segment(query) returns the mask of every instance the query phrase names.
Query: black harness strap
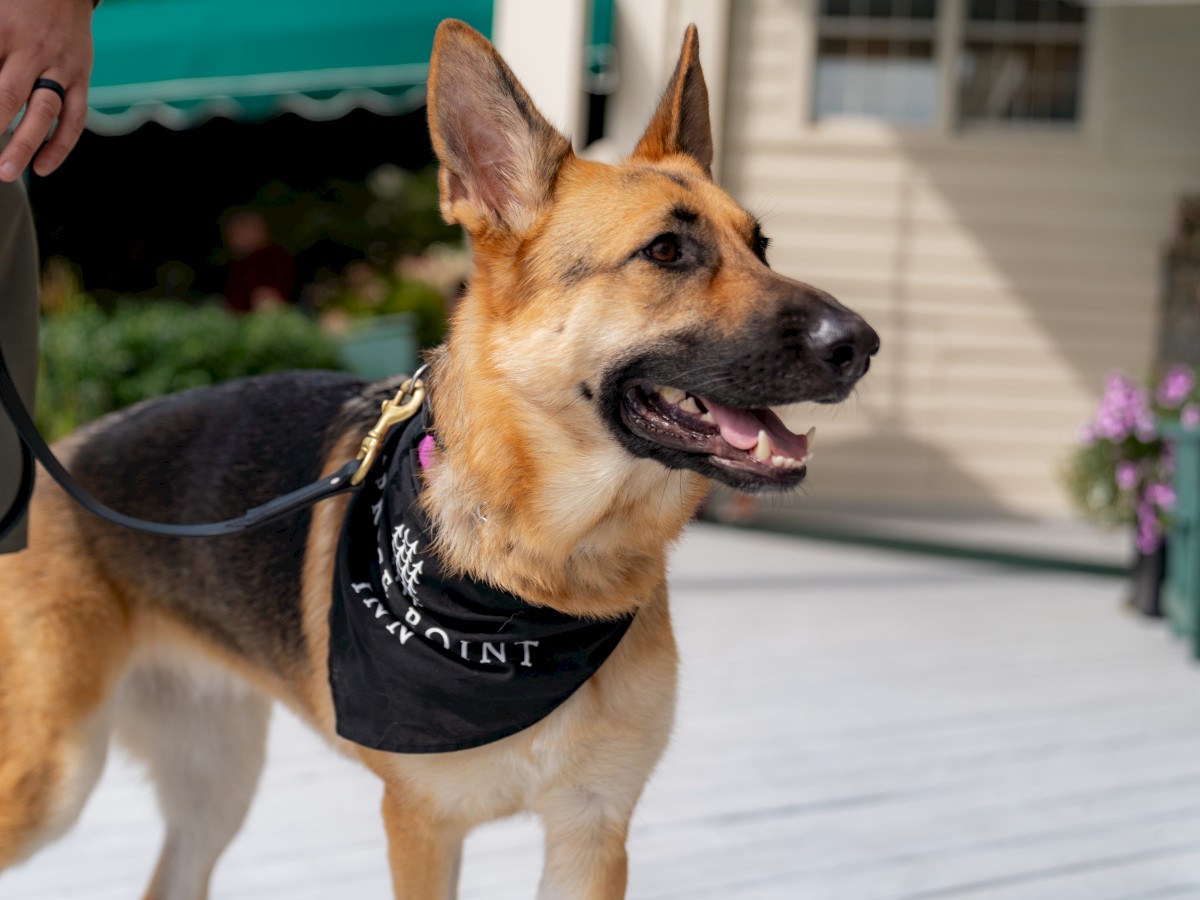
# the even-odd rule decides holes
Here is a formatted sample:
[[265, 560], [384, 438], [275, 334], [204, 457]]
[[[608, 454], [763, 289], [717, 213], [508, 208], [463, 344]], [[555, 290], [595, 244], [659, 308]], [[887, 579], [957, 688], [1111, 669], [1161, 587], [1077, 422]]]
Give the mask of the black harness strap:
[[34, 482], [33, 474], [34, 470], [34, 460], [31, 452], [22, 440], [18, 444], [21, 454], [21, 478], [17, 492], [9, 508], [0, 520], [0, 542], [15, 529], [29, 503], [32, 494]]
[[351, 461], [331, 475], [249, 510], [240, 517], [216, 523], [190, 524], [167, 524], [151, 522], [123, 515], [101, 503], [84, 490], [60, 462], [42, 438], [24, 405], [0, 350], [0, 400], [22, 442], [22, 480], [16, 499], [0, 520], [0, 539], [4, 538], [15, 526], [28, 504], [33, 486], [33, 457], [37, 458], [48, 473], [70, 497], [94, 515], [120, 526], [147, 534], [171, 537], [210, 537], [234, 534], [257, 528], [323, 500], [356, 488], [352, 480], [360, 468], [359, 460]]

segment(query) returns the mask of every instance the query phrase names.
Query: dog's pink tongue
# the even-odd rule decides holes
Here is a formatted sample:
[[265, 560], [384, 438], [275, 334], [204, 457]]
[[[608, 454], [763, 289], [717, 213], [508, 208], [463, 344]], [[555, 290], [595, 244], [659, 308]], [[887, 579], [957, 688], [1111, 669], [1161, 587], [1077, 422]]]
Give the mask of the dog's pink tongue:
[[781, 455], [802, 461], [807, 454], [807, 436], [792, 433], [772, 410], [766, 409], [744, 410], [724, 405], [701, 396], [701, 401], [715, 419], [723, 439], [732, 446], [742, 450], [752, 450], [757, 446], [760, 429], [767, 432], [774, 455]]

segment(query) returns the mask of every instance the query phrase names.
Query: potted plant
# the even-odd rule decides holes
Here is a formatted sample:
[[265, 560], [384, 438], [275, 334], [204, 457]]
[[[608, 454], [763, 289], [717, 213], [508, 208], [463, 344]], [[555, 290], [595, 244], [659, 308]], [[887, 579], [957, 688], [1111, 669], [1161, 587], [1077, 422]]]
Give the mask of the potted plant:
[[361, 377], [372, 380], [400, 372], [411, 371], [417, 366], [420, 351], [440, 343], [446, 327], [447, 300], [437, 285], [424, 277], [412, 277], [399, 265], [382, 270], [364, 261], [350, 263], [340, 279], [326, 283], [313, 293], [323, 327], [338, 341], [344, 364]]
[[1134, 535], [1135, 559], [1131, 572], [1133, 583], [1131, 605], [1147, 615], [1162, 615], [1160, 593], [1165, 567], [1165, 539], [1172, 525], [1177, 496], [1173, 484], [1175, 461], [1171, 442], [1164, 438], [1163, 427], [1172, 423], [1186, 429], [1200, 428], [1200, 398], [1195, 371], [1188, 365], [1171, 365], [1153, 389], [1137, 384], [1122, 372], [1110, 372], [1094, 417], [1081, 428], [1080, 445], [1071, 457], [1066, 474], [1067, 491], [1086, 517], [1100, 525], [1129, 527]]

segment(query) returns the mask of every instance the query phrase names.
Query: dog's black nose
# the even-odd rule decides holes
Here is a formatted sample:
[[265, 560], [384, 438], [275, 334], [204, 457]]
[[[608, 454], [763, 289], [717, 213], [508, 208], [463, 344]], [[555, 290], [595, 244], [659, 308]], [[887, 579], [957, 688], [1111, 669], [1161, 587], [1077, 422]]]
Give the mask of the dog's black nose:
[[812, 326], [808, 334], [809, 346], [814, 356], [819, 359], [829, 372], [840, 379], [856, 380], [866, 372], [870, 364], [870, 358], [878, 352], [880, 344], [878, 333], [857, 315], [847, 310], [825, 312]]

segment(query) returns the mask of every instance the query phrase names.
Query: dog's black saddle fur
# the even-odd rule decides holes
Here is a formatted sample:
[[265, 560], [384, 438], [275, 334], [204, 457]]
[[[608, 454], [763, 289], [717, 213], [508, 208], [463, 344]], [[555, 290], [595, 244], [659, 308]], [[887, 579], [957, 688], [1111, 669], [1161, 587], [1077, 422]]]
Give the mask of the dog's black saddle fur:
[[[189, 523], [224, 520], [318, 479], [336, 442], [348, 433], [361, 437], [376, 420], [381, 402], [395, 392], [402, 378], [369, 384], [341, 373], [306, 371], [257, 376], [159, 398], [102, 418], [81, 432], [67, 465], [82, 485], [102, 502], [123, 513], [156, 521]], [[167, 538], [131, 533], [78, 510], [81, 526], [102, 565], [109, 561], [123, 569], [113, 582], [133, 586], [142, 602], [167, 604], [226, 647], [242, 655], [290, 668], [304, 658], [304, 640], [300, 620], [300, 576], [312, 513], [308, 509], [246, 534], [213, 538]]]

